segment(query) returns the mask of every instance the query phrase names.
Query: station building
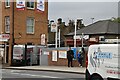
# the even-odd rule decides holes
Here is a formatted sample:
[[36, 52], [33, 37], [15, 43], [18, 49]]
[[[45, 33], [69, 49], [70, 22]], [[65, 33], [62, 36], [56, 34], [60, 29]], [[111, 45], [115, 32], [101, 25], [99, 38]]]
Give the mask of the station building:
[[[82, 29], [76, 31], [76, 45], [77, 47], [81, 47], [82, 45], [87, 46], [91, 45], [92, 44], [97, 44], [106, 43], [110, 43], [119, 42], [115, 40], [119, 40], [120, 34], [120, 29], [119, 27], [120, 23], [109, 20], [101, 20], [99, 21], [98, 21], [87, 26], [83, 28], [80, 28]], [[66, 39], [64, 40], [65, 44], [65, 46], [74, 46], [74, 37], [75, 33], [73, 32], [65, 35]], [[82, 42], [82, 36], [83, 38], [83, 45]]]

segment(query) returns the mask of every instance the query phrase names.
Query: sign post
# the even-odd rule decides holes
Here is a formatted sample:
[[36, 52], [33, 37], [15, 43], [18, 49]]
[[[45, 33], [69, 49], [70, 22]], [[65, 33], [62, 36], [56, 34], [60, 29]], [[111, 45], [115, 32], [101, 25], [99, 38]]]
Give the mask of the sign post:
[[82, 32], [82, 40], [81, 38], [82, 42], [82, 49], [83, 47], [84, 43], [83, 45], [84, 34]]
[[57, 49], [57, 24], [56, 23], [52, 23], [51, 26], [51, 32], [55, 32], [56, 33], [55, 36], [55, 41], [56, 47]]

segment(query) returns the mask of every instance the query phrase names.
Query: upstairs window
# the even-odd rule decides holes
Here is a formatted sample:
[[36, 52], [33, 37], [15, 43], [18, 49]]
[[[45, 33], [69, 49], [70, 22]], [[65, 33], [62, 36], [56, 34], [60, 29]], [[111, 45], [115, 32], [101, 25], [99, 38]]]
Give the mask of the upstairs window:
[[5, 16], [5, 31], [6, 33], [10, 33], [10, 17], [9, 16]]
[[34, 0], [28, 0], [27, 3], [27, 8], [30, 9], [34, 9], [35, 7], [35, 5]]
[[34, 18], [27, 18], [27, 33], [30, 34], [34, 34]]
[[10, 7], [10, 0], [5, 0], [5, 7]]

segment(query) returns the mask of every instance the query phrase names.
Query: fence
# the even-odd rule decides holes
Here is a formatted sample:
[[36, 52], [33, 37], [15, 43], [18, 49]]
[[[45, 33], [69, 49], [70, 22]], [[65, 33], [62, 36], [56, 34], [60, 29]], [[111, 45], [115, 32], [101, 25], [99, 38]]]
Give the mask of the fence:
[[[21, 47], [18, 45], [16, 46], [14, 46], [13, 60], [16, 60], [14, 59], [25, 61], [21, 64], [25, 64], [23, 63], [26, 62], [26, 65], [34, 65], [49, 66], [67, 66], [67, 53], [68, 47], [52, 48], [48, 48], [40, 46], [27, 45], [26, 52], [25, 51], [25, 47], [23, 44]], [[78, 66], [77, 57], [77, 55], [76, 57], [77, 53], [81, 47], [77, 47], [76, 50], [73, 46], [72, 48], [74, 51], [74, 57], [73, 64], [74, 66]], [[16, 53], [17, 51], [17, 56], [19, 53], [19, 56], [17, 57], [15, 57]], [[84, 57], [84, 62], [85, 60], [85, 55]], [[16, 51], [15, 53], [15, 49], [17, 49]], [[87, 50], [87, 48], [84, 49]], [[19, 49], [16, 48], [18, 47]]]

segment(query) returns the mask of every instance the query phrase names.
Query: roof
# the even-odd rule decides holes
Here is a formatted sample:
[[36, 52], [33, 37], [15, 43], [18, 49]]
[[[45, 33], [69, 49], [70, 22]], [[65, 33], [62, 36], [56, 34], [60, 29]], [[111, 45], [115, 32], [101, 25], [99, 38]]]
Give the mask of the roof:
[[[117, 29], [119, 29], [118, 26], [119, 24], [120, 26], [120, 23], [111, 21], [109, 20], [101, 20], [103, 21], [99, 21], [89, 25], [81, 29], [76, 31], [76, 35], [83, 34], [81, 33], [88, 34], [120, 34], [119, 30]], [[67, 34], [69, 36], [70, 35], [74, 35], [74, 32]]]

